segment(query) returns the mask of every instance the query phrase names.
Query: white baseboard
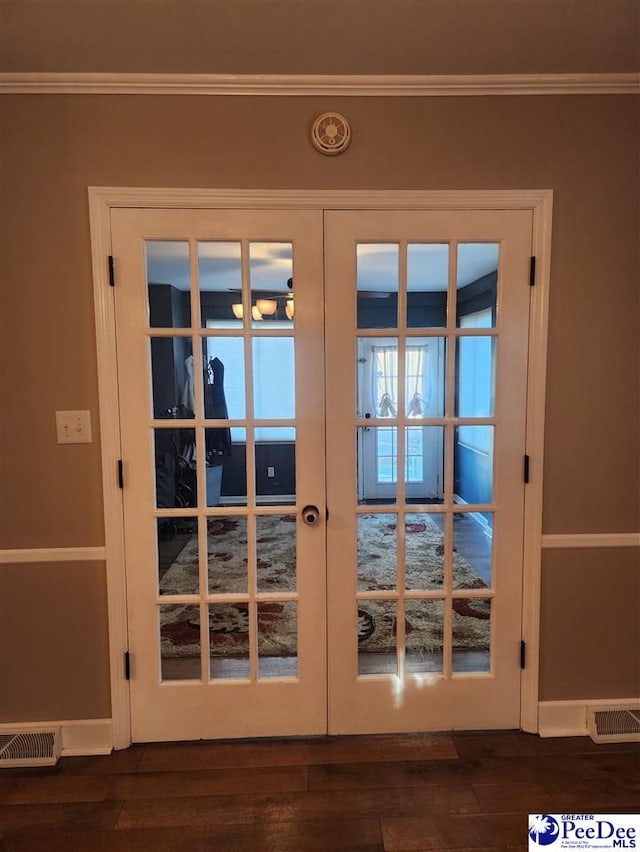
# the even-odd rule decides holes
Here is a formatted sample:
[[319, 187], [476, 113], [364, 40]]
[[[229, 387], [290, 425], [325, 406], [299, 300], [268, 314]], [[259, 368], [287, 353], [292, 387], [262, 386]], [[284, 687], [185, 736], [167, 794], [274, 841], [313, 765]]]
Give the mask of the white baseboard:
[[0, 723], [0, 734], [45, 729], [61, 729], [62, 739], [62, 756], [89, 756], [110, 754], [113, 749], [112, 719], [91, 719], [89, 720], [65, 720], [30, 722], [12, 722]]
[[565, 701], [544, 701], [538, 703], [538, 732], [540, 737], [555, 737], [588, 736], [588, 707], [596, 707], [604, 709], [632, 705], [639, 706], [640, 698], [626, 698], [624, 699], [584, 699]]

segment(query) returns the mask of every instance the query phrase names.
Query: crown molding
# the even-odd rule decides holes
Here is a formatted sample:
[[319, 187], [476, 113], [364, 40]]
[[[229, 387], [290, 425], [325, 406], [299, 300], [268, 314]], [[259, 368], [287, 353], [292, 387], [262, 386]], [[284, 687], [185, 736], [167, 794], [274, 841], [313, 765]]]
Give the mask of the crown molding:
[[0, 94], [90, 94], [258, 96], [389, 96], [398, 97], [515, 95], [640, 94], [640, 73], [596, 74], [547, 74], [414, 76], [408, 75], [268, 75], [81, 73], [6, 73], [0, 73]]

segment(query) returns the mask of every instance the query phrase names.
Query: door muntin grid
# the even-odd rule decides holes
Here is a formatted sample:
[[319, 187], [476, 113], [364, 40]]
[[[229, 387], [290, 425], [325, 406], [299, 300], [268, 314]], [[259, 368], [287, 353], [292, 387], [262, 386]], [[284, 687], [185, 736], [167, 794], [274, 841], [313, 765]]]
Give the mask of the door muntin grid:
[[[355, 422], [358, 505], [356, 509], [357, 565], [356, 616], [359, 678], [423, 673], [445, 678], [488, 675], [492, 673], [495, 591], [492, 539], [495, 506], [493, 492], [493, 447], [497, 437], [495, 377], [500, 335], [498, 295], [500, 244], [496, 242], [421, 243], [400, 241], [390, 243], [356, 244], [357, 302], [354, 361], [356, 368]], [[415, 486], [416, 408], [422, 427], [441, 437], [442, 491], [437, 497]], [[418, 345], [427, 343], [442, 352], [441, 376], [442, 407], [424, 414], [420, 398], [415, 406], [415, 353]], [[372, 474], [363, 468], [374, 457], [361, 451], [370, 434], [390, 448], [387, 477], [392, 483], [381, 499], [368, 499], [361, 484]], [[390, 369], [377, 381], [384, 404], [375, 406], [376, 390], [368, 398], [363, 386], [363, 352], [371, 352], [374, 342]], [[387, 310], [382, 310], [370, 258], [382, 259]], [[478, 481], [469, 486], [469, 455], [478, 472]], [[367, 282], [375, 304], [369, 308], [363, 281]], [[366, 546], [385, 555], [378, 565]], [[362, 319], [369, 316], [376, 321], [368, 328]], [[471, 525], [475, 526], [475, 544], [468, 532]]]
[[[295, 321], [292, 290], [293, 244], [248, 240], [145, 240], [148, 302], [150, 429], [155, 475], [155, 508], [151, 520], [156, 530], [158, 664], [159, 682], [252, 682], [267, 678], [297, 679], [296, 481]], [[287, 527], [287, 548], [277, 555], [280, 569], [274, 582], [264, 575], [261, 552], [271, 527]]]

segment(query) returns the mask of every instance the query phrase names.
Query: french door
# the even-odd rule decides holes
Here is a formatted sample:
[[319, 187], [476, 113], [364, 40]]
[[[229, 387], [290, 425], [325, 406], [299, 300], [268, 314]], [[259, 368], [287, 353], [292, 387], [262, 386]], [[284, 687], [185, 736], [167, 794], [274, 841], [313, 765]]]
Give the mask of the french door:
[[117, 209], [111, 212], [113, 252], [119, 273], [115, 301], [121, 427], [132, 731], [133, 741], [519, 726], [524, 444], [531, 213], [523, 211], [430, 212]]

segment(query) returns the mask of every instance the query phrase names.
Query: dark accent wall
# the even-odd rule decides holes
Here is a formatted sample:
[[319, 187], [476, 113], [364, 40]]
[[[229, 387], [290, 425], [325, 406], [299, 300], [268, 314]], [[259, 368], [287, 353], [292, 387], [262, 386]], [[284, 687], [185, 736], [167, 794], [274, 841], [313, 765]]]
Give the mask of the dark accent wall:
[[[256, 490], [258, 495], [290, 495], [295, 494], [296, 473], [295, 468], [295, 444], [286, 442], [260, 442], [255, 445], [256, 479]], [[246, 444], [237, 442], [232, 445], [231, 458], [223, 462], [222, 485], [222, 499], [247, 495]], [[274, 467], [274, 476], [269, 478], [267, 474], [268, 467]]]
[[[444, 328], [446, 324], [446, 293], [436, 292], [409, 292], [407, 296], [407, 323], [410, 328]], [[398, 307], [397, 306], [397, 293], [388, 293], [385, 298], [358, 293], [357, 302], [357, 328], [383, 329], [390, 328], [397, 328]]]
[[[492, 498], [492, 457], [487, 454], [468, 447], [456, 441], [454, 445], [454, 492], [467, 503], [490, 503]], [[491, 516], [487, 516], [488, 521]]]

